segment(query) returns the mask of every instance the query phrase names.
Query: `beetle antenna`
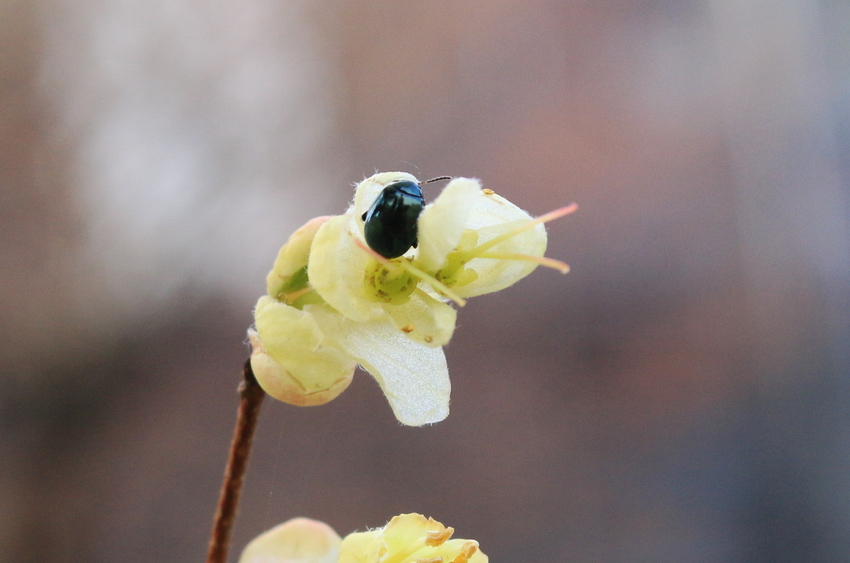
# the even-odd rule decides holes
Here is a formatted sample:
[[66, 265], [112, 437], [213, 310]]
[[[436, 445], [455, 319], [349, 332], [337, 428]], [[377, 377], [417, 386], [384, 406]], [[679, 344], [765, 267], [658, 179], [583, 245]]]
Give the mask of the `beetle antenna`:
[[422, 184], [427, 184], [439, 181], [447, 180], [451, 180], [453, 178], [450, 176], [440, 176], [428, 180], [421, 183]]

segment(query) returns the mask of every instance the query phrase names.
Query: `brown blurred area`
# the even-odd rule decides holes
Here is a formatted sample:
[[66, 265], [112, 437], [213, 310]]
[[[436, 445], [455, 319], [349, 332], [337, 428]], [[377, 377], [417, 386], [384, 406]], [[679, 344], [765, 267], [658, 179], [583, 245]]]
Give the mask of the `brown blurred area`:
[[422, 511], [478, 541], [494, 562], [850, 561], [850, 397], [848, 183], [850, 179], [850, 4], [837, 1], [714, 0], [703, 2], [270, 2], [8, 0], [0, 5], [0, 463], [0, 561], [195, 561], [203, 559], [232, 429], [247, 325], [276, 251], [294, 228], [313, 216], [343, 212], [356, 182], [377, 170], [472, 176], [536, 215], [576, 200], [581, 211], [550, 226], [549, 256], [570, 262], [572, 274], [539, 271], [505, 292], [475, 299], [460, 312], [458, 331], [446, 350], [453, 382], [452, 415], [428, 428], [401, 428], [367, 373], [327, 406], [301, 409], [269, 401], [264, 405], [230, 560], [252, 536], [298, 514], [324, 520], [342, 534], [381, 525], [398, 512]]

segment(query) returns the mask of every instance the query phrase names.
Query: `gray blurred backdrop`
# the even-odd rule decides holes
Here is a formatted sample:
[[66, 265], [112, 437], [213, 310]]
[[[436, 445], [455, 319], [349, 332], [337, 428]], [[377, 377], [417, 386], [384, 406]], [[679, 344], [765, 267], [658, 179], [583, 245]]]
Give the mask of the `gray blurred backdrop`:
[[471, 175], [536, 215], [576, 200], [581, 211], [550, 225], [550, 255], [573, 265], [568, 277], [543, 269], [505, 292], [475, 299], [460, 312], [458, 331], [446, 350], [454, 386], [451, 417], [432, 428], [400, 427], [375, 383], [363, 373], [337, 401], [305, 410], [267, 400], [262, 413], [230, 560], [252, 536], [297, 514], [322, 519], [343, 534], [381, 525], [398, 512], [421, 511], [478, 540], [494, 562], [850, 561], [850, 273], [847, 198], [850, 175], [850, 5], [847, 1], [765, 0], [298, 2], [283, 0], [3, 0], [0, 11], [0, 562], [183, 562], [203, 560], [231, 434], [247, 326], [276, 251], [294, 229], [313, 216], [341, 213], [352, 196], [352, 184], [378, 170], [404, 170], [420, 176]]

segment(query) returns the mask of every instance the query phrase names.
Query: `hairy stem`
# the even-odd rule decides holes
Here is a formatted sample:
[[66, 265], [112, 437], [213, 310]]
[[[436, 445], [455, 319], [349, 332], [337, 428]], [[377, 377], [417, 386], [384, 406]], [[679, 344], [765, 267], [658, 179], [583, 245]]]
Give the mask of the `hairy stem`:
[[252, 370], [249, 359], [243, 367], [243, 381], [239, 386], [238, 391], [241, 397], [232, 441], [209, 546], [206, 563], [226, 563], [230, 541], [254, 434], [263, 398], [265, 394], [257, 382]]

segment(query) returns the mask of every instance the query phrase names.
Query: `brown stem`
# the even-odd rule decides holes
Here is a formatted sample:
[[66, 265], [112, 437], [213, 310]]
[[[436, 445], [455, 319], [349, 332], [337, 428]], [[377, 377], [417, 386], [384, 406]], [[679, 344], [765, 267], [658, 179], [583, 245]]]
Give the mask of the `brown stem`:
[[243, 369], [243, 380], [238, 389], [241, 398], [237, 415], [237, 419], [222, 488], [214, 522], [206, 563], [226, 563], [232, 530], [244, 479], [244, 476], [262, 401], [265, 394], [257, 382], [252, 370], [249, 359]]

